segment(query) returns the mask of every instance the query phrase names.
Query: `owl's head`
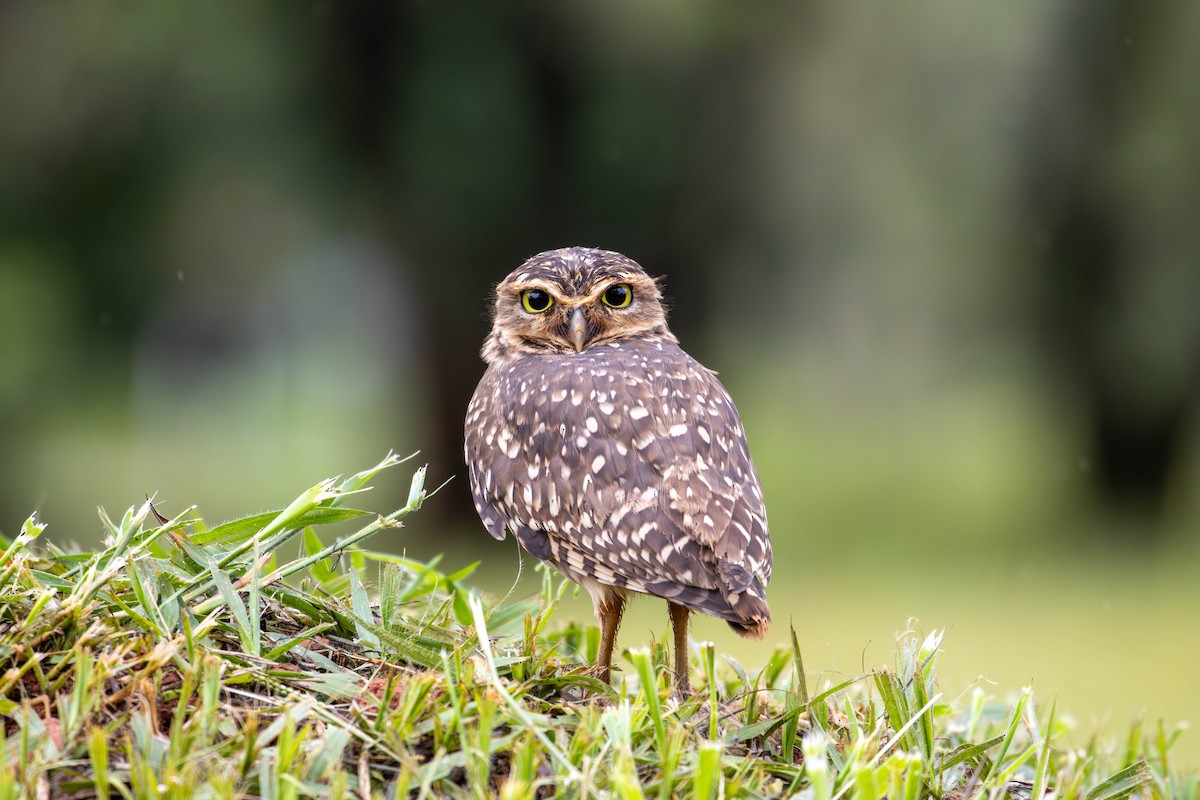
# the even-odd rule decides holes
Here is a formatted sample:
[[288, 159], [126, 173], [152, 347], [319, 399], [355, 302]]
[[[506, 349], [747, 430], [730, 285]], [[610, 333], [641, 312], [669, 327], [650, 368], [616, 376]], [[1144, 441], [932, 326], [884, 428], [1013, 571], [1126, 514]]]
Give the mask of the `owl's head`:
[[661, 293], [657, 284], [636, 262], [616, 252], [576, 247], [544, 252], [530, 258], [496, 287], [493, 331], [485, 343], [483, 355], [489, 363], [509, 357], [533, 353], [574, 353], [625, 338], [674, 338], [667, 327]]

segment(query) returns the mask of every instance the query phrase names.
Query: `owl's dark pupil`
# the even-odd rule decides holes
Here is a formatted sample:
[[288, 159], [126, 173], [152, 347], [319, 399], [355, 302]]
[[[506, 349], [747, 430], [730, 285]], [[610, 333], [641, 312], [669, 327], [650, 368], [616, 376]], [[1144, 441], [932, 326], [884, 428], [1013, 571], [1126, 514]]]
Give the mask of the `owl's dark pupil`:
[[531, 290], [526, 295], [526, 303], [533, 311], [541, 311], [546, 309], [550, 303], [550, 298], [547, 292], [536, 290]]
[[608, 305], [617, 307], [625, 305], [628, 299], [629, 291], [629, 287], [622, 285], [616, 285], [609, 288], [605, 293], [605, 300]]

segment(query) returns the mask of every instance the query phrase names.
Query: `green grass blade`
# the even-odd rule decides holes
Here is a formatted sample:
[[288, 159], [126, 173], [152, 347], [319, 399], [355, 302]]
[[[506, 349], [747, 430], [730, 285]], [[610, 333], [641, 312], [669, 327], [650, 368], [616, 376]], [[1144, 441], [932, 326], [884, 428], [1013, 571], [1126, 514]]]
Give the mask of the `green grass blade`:
[[[267, 528], [270, 524], [284, 513], [286, 509], [278, 509], [273, 511], [254, 514], [224, 523], [205, 532], [192, 535], [189, 540], [196, 545], [203, 546], [213, 544], [234, 545], [246, 542]], [[370, 512], [348, 508], [317, 507], [295, 516], [291, 520], [291, 527], [303, 528], [309, 526], [331, 524], [371, 516]]]
[[959, 764], [971, 761], [985, 755], [987, 751], [1000, 744], [1005, 740], [1006, 735], [1002, 734], [975, 745], [962, 745], [944, 756], [936, 770], [939, 774]]
[[796, 692], [799, 705], [806, 705], [809, 701], [809, 696], [803, 660], [796, 631], [794, 626], [789, 626], [794, 674], [796, 681]]
[[1086, 794], [1085, 800], [1117, 800], [1128, 796], [1140, 788], [1153, 782], [1154, 776], [1149, 764], [1143, 760], [1139, 760], [1099, 784]]
[[1031, 791], [1031, 800], [1043, 800], [1049, 787], [1050, 777], [1050, 771], [1049, 767], [1052, 750], [1051, 745], [1053, 737], [1057, 699], [1052, 701], [1040, 744], [1040, 750]]
[[1025, 709], [1032, 695], [1032, 691], [1029, 687], [1025, 687], [1013, 707], [1005, 734], [997, 753], [983, 780], [983, 786], [991, 786], [991, 783], [1004, 760], [1020, 727], [1022, 718], [1024, 717]]
[[379, 637], [374, 633], [371, 626], [374, 616], [366, 589], [357, 570], [350, 569], [348, 573], [350, 582], [352, 609], [354, 613], [357, 633], [360, 640], [372, 651], [378, 652], [380, 647]]
[[210, 571], [224, 605], [230, 610], [239, 637], [248, 653], [255, 656], [261, 655], [253, 649], [256, 638], [251, 629], [251, 622], [249, 612], [231, 582], [228, 576], [215, 562], [210, 562]]

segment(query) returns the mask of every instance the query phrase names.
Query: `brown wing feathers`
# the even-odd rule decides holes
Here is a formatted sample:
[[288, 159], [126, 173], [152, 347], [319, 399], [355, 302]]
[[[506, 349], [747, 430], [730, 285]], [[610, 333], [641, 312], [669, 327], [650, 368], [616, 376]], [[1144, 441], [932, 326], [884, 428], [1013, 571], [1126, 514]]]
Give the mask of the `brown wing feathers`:
[[762, 635], [769, 620], [763, 588], [770, 575], [770, 553], [761, 495], [734, 406], [714, 376], [671, 342], [623, 342], [617, 355], [604, 346], [552, 362], [533, 356], [491, 366], [468, 410], [466, 451], [475, 503], [490, 534], [502, 539], [504, 524], [515, 530], [522, 545], [575, 579], [587, 578], [659, 596], [726, 620], [745, 635]]

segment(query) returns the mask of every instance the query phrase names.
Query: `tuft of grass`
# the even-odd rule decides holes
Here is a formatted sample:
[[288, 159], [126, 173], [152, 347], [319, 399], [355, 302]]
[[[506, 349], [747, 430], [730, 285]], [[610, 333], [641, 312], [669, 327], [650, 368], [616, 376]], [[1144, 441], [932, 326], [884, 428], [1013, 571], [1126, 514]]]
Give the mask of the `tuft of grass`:
[[613, 687], [601, 683], [587, 667], [599, 641], [596, 628], [554, 624], [554, 611], [567, 585], [545, 571], [540, 595], [525, 602], [490, 604], [468, 587], [472, 565], [448, 574], [437, 566], [363, 548], [371, 534], [396, 526], [425, 503], [424, 469], [414, 473], [407, 505], [384, 516], [348, 506], [379, 473], [404, 461], [392, 456], [346, 479], [323, 480], [282, 509], [210, 527], [191, 509], [165, 520], [147, 500], [115, 521], [101, 514], [109, 535], [99, 552], [73, 554], [39, 538], [44, 527], [31, 517], [14, 539], [0, 541], [0, 798], [130, 798], [655, 797], [955, 798], [1042, 798], [1198, 797], [1197, 776], [1172, 770], [1168, 757], [1180, 731], [1136, 726], [1120, 747], [1092, 740], [1081, 746], [1068, 745], [1069, 725], [1052, 704], [1042, 722], [1031, 689], [1001, 703], [978, 690], [951, 702], [937, 684], [934, 668], [943, 633], [900, 635], [895, 666], [852, 676], [806, 675], [797, 635], [754, 672], [703, 643], [695, 646], [696, 692], [686, 699], [672, 694], [668, 653], [660, 646], [631, 649]]

